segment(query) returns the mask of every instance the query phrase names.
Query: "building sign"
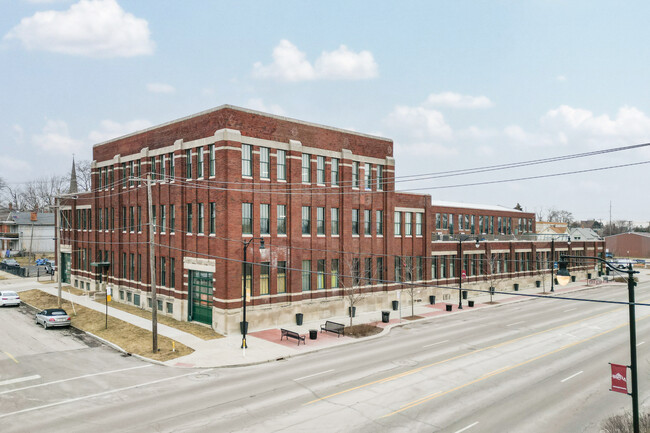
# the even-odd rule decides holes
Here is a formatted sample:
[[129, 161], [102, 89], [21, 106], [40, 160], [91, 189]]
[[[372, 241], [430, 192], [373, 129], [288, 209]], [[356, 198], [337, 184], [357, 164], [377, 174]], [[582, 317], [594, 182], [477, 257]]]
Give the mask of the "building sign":
[[611, 391], [619, 392], [621, 393], [628, 394], [626, 373], [627, 373], [627, 366], [623, 365], [613, 364], [610, 363], [611, 367]]

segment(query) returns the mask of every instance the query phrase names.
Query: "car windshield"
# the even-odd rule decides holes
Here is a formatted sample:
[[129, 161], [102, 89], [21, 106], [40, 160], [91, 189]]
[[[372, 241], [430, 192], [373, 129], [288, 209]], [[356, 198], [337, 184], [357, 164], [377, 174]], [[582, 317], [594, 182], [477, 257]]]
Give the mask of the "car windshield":
[[51, 311], [51, 313], [49, 313], [53, 316], [58, 315], [66, 315], [66, 312], [62, 310], [54, 310], [56, 311]]
[[17, 293], [16, 292], [6, 291], [1, 293], [3, 294], [1, 295], [6, 296], [17, 296]]

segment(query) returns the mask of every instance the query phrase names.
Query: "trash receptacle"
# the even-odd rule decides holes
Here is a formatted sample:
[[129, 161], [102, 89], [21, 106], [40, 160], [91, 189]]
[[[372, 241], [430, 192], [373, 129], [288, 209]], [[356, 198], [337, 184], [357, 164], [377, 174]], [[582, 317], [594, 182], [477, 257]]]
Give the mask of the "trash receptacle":
[[462, 292], [462, 299], [465, 300], [467, 299], [468, 295], [468, 291], [464, 290]]
[[446, 304], [446, 310], [447, 312], [451, 312], [453, 307], [451, 304]]
[[518, 291], [519, 289], [519, 285], [518, 283], [514, 283], [514, 291]]
[[392, 308], [395, 312], [396, 311], [398, 310], [399, 302], [399, 301], [394, 300], [396, 301], [392, 301]]
[[429, 301], [431, 305], [434, 305], [435, 303], [435, 297], [436, 299], [435, 295], [430, 295], [429, 297]]
[[388, 323], [390, 319], [389, 320], [390, 315], [390, 311], [384, 311], [386, 310], [382, 311], [382, 322], [384, 323]]
[[576, 276], [574, 275], [571, 276], [571, 281], [574, 282], [576, 281]]
[[303, 313], [296, 313], [296, 322], [297, 326], [301, 326], [303, 322]]
[[591, 279], [592, 278], [592, 274], [591, 273], [587, 273], [587, 279]]
[[317, 339], [318, 331], [313, 329], [309, 331], [310, 336], [310, 340], [315, 340]]
[[470, 307], [474, 307], [474, 302], [476, 301], [472, 300], [469, 300], [468, 302], [468, 306]]

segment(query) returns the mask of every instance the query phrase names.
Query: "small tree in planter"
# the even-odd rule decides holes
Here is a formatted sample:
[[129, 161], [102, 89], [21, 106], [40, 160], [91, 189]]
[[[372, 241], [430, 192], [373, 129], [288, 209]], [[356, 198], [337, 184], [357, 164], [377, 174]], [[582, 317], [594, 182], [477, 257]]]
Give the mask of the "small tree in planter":
[[403, 266], [405, 274], [404, 277], [404, 281], [409, 284], [405, 284], [405, 289], [410, 298], [411, 304], [411, 317], [415, 317], [414, 310], [415, 292], [421, 288], [412, 282], [416, 279], [422, 279], [417, 275], [419, 267], [414, 266], [413, 260], [418, 260], [418, 257], [404, 257], [403, 259], [404, 261]]
[[536, 256], [536, 265], [535, 274], [542, 285], [543, 293], [546, 293], [546, 282], [547, 272], [546, 274], [547, 268], [547, 261], [546, 261], [543, 253], [537, 251]]
[[349, 306], [350, 327], [353, 325], [353, 314], [359, 301], [363, 299], [366, 295], [362, 290], [361, 286], [360, 263], [359, 257], [348, 258], [344, 259], [344, 269], [347, 269], [347, 275], [338, 280], [343, 292], [343, 296], [347, 299]]
[[501, 269], [500, 254], [496, 253], [491, 253], [486, 256], [486, 268], [485, 279], [489, 284], [490, 290], [490, 303], [493, 303], [493, 297], [494, 291], [496, 291], [502, 279], [501, 274]]

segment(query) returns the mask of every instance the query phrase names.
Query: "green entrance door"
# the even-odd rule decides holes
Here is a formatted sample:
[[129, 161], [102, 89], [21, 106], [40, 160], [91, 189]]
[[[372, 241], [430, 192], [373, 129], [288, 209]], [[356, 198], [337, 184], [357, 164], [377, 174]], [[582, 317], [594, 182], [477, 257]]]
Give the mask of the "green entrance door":
[[213, 285], [213, 274], [208, 272], [189, 270], [189, 296], [188, 321], [196, 321], [211, 325], [212, 323]]
[[70, 284], [71, 264], [71, 258], [69, 253], [61, 253], [61, 263], [56, 265], [60, 265], [61, 279], [62, 283]]

